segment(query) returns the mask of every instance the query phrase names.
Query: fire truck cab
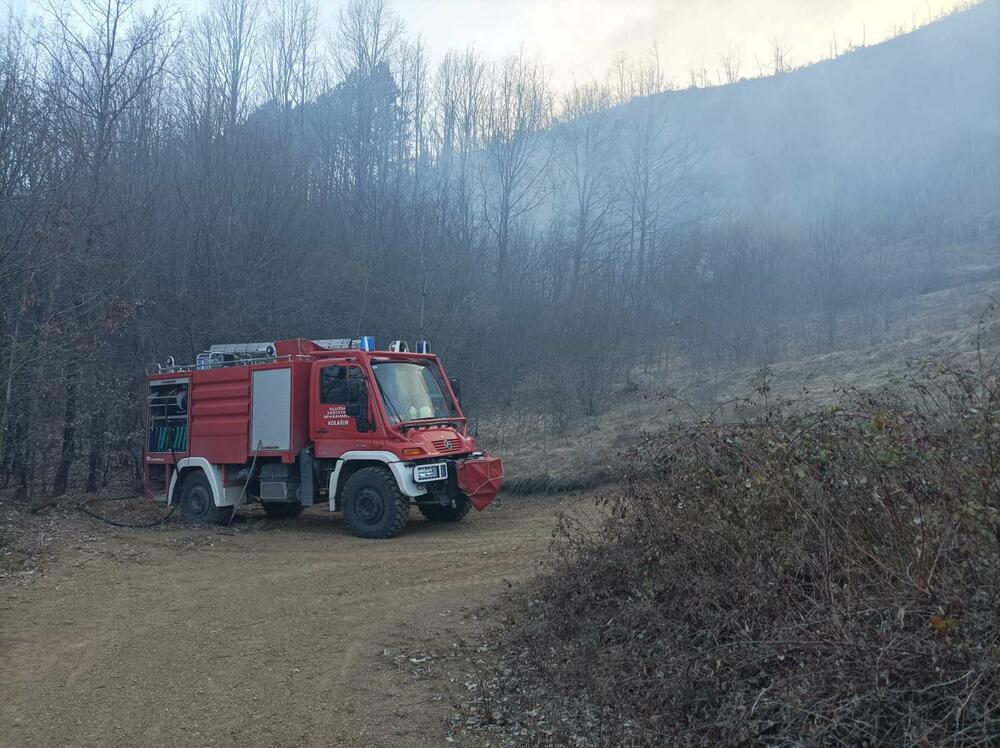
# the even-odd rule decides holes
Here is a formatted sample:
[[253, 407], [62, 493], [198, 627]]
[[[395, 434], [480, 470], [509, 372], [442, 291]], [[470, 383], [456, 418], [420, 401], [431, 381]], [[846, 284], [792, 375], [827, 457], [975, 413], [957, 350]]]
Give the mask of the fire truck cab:
[[264, 343], [216, 345], [198, 356], [194, 366], [176, 366], [172, 359], [148, 372], [144, 462], [144, 491], [148, 498], [179, 506], [187, 519], [198, 522], [228, 522], [240, 504], [258, 501], [270, 517], [295, 517], [310, 505], [327, 502], [331, 511], [341, 511], [351, 532], [366, 539], [396, 536], [406, 524], [411, 503], [430, 521], [459, 522], [472, 507], [482, 510], [495, 499], [503, 478], [502, 461], [477, 448], [462, 411], [458, 381], [448, 378], [440, 362], [423, 340], [413, 353], [399, 340], [386, 351], [375, 351], [372, 337], [353, 339], [310, 340], [296, 339]]

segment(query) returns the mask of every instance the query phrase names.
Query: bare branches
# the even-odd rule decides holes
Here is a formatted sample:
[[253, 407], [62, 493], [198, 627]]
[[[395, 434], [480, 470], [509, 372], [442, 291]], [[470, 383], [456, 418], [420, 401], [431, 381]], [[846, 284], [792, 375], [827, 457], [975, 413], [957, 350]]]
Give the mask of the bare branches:
[[264, 72], [263, 77], [264, 98], [285, 109], [295, 106], [302, 106], [315, 95], [319, 69], [317, 44], [319, 37], [318, 7], [313, 0], [281, 0], [269, 6], [269, 13], [264, 22], [261, 42]]
[[737, 82], [741, 79], [742, 60], [741, 59], [741, 45], [729, 42], [726, 51], [720, 55], [720, 66], [721, 70], [720, 83], [725, 84], [733, 84]]
[[334, 51], [334, 59], [342, 81], [354, 74], [366, 79], [373, 75], [378, 67], [389, 62], [403, 34], [403, 24], [387, 0], [350, 0], [345, 8], [341, 10], [338, 17], [336, 43]]
[[521, 52], [503, 60], [493, 71], [493, 86], [486, 101], [485, 118], [485, 159], [481, 178], [485, 194], [486, 217], [496, 237], [496, 282], [498, 294], [503, 297], [509, 288], [511, 234], [518, 219], [533, 210], [543, 198], [542, 182], [551, 156], [540, 148], [543, 132], [552, 117], [552, 101], [545, 72], [540, 62]]
[[224, 98], [226, 102], [227, 127], [233, 129], [245, 112], [253, 89], [253, 77], [256, 73], [256, 61], [253, 56], [253, 48], [257, 38], [259, 21], [262, 7], [261, 0], [212, 0], [208, 22], [218, 48], [217, 65]]
[[114, 128], [121, 116], [142, 97], [162, 74], [179, 37], [169, 31], [174, 15], [158, 6], [148, 13], [140, 13], [135, 0], [114, 0], [106, 3], [93, 0], [72, 6], [76, 24], [63, 6], [50, 5], [49, 13], [59, 32], [54, 43], [43, 43], [49, 52], [53, 76], [64, 105], [82, 117], [94, 150], [93, 163], [97, 169], [107, 158], [114, 136]]
[[777, 39], [775, 39], [772, 46], [771, 53], [770, 70], [773, 75], [779, 75], [788, 72], [792, 69], [791, 59], [787, 48]]

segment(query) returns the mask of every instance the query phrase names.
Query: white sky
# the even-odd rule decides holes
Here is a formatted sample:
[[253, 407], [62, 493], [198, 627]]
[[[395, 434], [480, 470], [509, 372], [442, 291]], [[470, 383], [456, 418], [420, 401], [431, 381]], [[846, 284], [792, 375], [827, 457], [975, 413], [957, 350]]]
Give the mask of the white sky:
[[539, 53], [548, 66], [557, 87], [564, 87], [576, 73], [577, 78], [602, 77], [619, 51], [635, 58], [647, 54], [655, 41], [666, 73], [678, 84], [687, 85], [690, 67], [705, 67], [714, 72], [719, 66], [719, 56], [731, 45], [740, 47], [745, 75], [757, 74], [755, 55], [763, 62], [776, 38], [789, 50], [794, 65], [826, 57], [835, 36], [841, 49], [866, 37], [869, 43], [883, 39], [893, 28], [926, 22], [927, 18], [960, 5], [957, 0], [617, 0], [396, 0], [395, 6], [411, 33], [420, 33], [436, 53], [451, 47], [473, 44], [483, 52], [500, 55], [523, 44], [528, 51]]
[[[486, 55], [499, 56], [523, 46], [529, 52], [538, 54], [547, 66], [557, 89], [565, 88], [573, 79], [602, 78], [614, 57], [621, 51], [636, 59], [648, 53], [656, 42], [665, 73], [678, 85], [687, 86], [690, 68], [707, 68], [712, 75], [719, 67], [719, 55], [731, 46], [740, 49], [744, 75], [757, 75], [757, 58], [764, 62], [775, 39], [788, 51], [795, 66], [827, 57], [834, 37], [842, 50], [852, 43], [880, 41], [894, 28], [914, 26], [961, 4], [958, 0], [394, 0], [394, 6], [411, 35], [421, 34], [435, 59], [451, 48], [474, 46]], [[323, 20], [331, 28], [343, 0], [318, 0]], [[208, 5], [208, 0], [175, 0], [171, 3], [198, 12]], [[41, 6], [42, 0], [5, 0], [30, 11]], [[148, 5], [157, 0], [141, 0]]]

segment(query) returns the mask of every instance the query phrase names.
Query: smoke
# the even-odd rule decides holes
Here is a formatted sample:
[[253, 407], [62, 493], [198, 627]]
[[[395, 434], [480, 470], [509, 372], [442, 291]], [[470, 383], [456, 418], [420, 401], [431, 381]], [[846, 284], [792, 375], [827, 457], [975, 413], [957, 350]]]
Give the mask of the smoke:
[[575, 80], [601, 79], [617, 55], [644, 56], [656, 44], [665, 71], [676, 83], [687, 85], [691, 68], [706, 68], [716, 80], [720, 56], [732, 48], [740, 49], [745, 76], [756, 75], [769, 56], [775, 38], [788, 48], [797, 65], [828, 57], [832, 49], [875, 42], [902, 28], [910, 29], [959, 6], [961, 0], [941, 0], [929, 4], [923, 0], [884, 0], [875, 4], [864, 0], [766, 0], [750, 3], [733, 0], [623, 0], [613, 3], [600, 0], [481, 0], [472, 3], [459, 0], [401, 0], [395, 5], [411, 33], [419, 33], [438, 53], [457, 45], [472, 44], [485, 54], [502, 54], [523, 45], [529, 52], [538, 53], [551, 71], [554, 86], [563, 91]]

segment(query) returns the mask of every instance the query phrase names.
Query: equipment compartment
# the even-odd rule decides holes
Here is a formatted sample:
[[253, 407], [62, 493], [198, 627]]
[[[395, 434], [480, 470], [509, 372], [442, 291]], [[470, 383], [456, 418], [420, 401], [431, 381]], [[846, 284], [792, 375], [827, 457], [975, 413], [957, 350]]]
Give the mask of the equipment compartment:
[[175, 453], [186, 452], [188, 448], [189, 424], [188, 399], [189, 391], [189, 379], [159, 380], [150, 382], [147, 404], [147, 451], [153, 453]]

